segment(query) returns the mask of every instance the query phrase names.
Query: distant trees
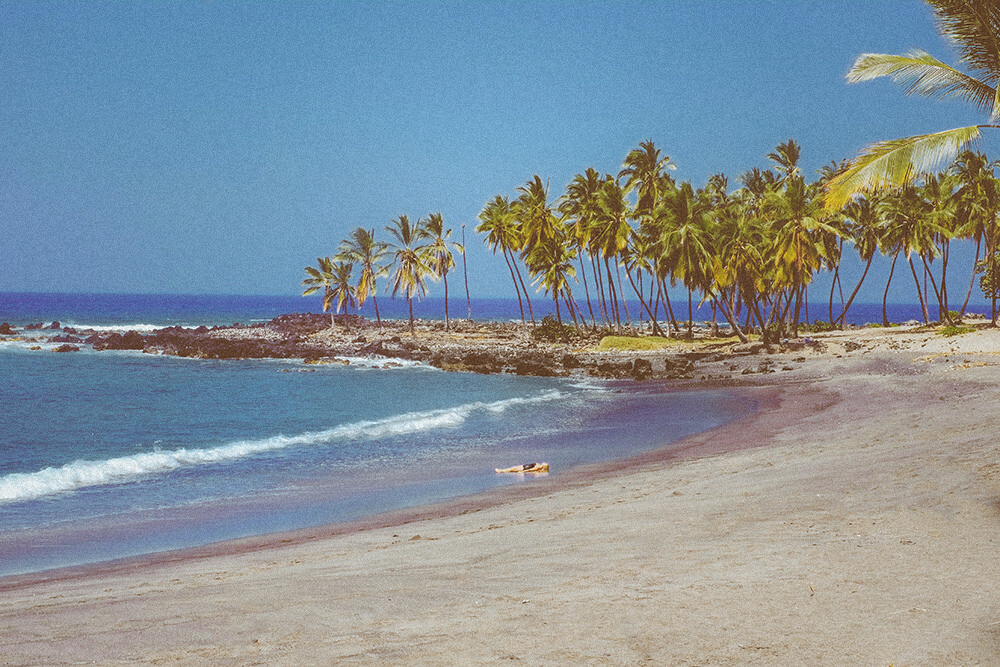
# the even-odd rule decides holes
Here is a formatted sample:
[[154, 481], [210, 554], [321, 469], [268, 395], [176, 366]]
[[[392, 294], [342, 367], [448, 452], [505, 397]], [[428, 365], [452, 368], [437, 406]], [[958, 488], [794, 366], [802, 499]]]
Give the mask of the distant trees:
[[[977, 275], [987, 295], [1000, 301], [1000, 224], [1000, 182], [994, 174], [999, 165], [980, 153], [965, 151], [945, 171], [921, 174], [903, 186], [853, 197], [840, 209], [831, 209], [824, 190], [849, 168], [843, 163], [830, 163], [808, 181], [799, 166], [801, 147], [791, 138], [768, 153], [772, 169], [755, 167], [741, 174], [733, 191], [725, 174], [714, 174], [703, 187], [673, 179], [673, 163], [649, 139], [628, 153], [616, 177], [590, 167], [575, 175], [560, 196], [552, 197], [547, 183], [537, 174], [516, 189], [514, 199], [499, 193], [483, 205], [476, 230], [490, 249], [503, 255], [523, 322], [535, 320], [529, 285], [551, 298], [560, 323], [566, 313], [578, 328], [621, 330], [646, 321], [656, 334], [692, 336], [695, 300], [722, 316], [742, 341], [752, 329], [768, 340], [798, 333], [802, 322], [808, 323], [808, 288], [819, 273], [829, 272], [832, 279], [826, 310], [832, 327], [842, 326], [878, 254], [891, 258], [883, 295], [883, 322], [888, 323], [886, 300], [900, 260], [912, 279], [924, 321], [953, 322], [948, 286], [952, 243], [964, 239], [976, 246], [973, 274], [959, 317], [967, 306]], [[387, 292], [407, 298], [413, 332], [413, 299], [426, 296], [429, 280], [444, 284], [446, 327], [450, 327], [448, 276], [464, 246], [450, 240], [451, 232], [439, 212], [413, 222], [403, 214], [385, 228], [392, 243], [376, 240], [374, 230], [358, 227], [341, 243], [335, 259], [320, 258], [318, 267], [307, 267], [306, 294], [324, 289], [324, 311], [336, 300], [338, 310], [373, 299], [378, 322], [377, 279], [388, 277]], [[840, 283], [840, 263], [852, 250], [865, 265], [859, 281], [848, 291]], [[669, 292], [681, 285], [688, 300], [685, 331], [679, 327]], [[356, 283], [344, 279], [355, 266], [360, 269]], [[582, 292], [587, 310], [576, 300]]]

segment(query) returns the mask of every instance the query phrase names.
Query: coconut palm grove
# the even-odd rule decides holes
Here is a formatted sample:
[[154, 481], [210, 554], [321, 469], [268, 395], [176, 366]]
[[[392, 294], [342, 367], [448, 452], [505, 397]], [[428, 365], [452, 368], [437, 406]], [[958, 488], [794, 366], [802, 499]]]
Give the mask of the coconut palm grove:
[[[483, 206], [476, 229], [490, 249], [504, 257], [523, 322], [536, 322], [531, 297], [552, 299], [558, 321], [571, 320], [575, 326], [621, 330], [636, 320], [647, 320], [655, 335], [693, 336], [694, 303], [710, 305], [714, 322], [721, 317], [743, 342], [752, 331], [766, 339], [798, 334], [809, 300], [808, 288], [819, 271], [832, 273], [831, 290], [823, 296], [827, 319], [812, 326], [841, 327], [864, 281], [884, 281], [882, 319], [887, 326], [886, 299], [893, 279], [911, 281], [925, 322], [958, 323], [977, 287], [991, 302], [992, 324], [997, 324], [1000, 184], [995, 172], [999, 165], [973, 145], [1000, 115], [1000, 97], [994, 84], [1000, 77], [1000, 49], [995, 41], [1000, 9], [988, 3], [930, 0], [940, 32], [955, 45], [966, 73], [916, 49], [904, 55], [861, 54], [846, 77], [852, 83], [886, 76], [903, 85], [906, 93], [934, 98], [958, 97], [990, 112], [990, 123], [873, 144], [854, 160], [832, 161], [813, 176], [798, 167], [802, 146], [791, 138], [769, 153], [770, 169], [752, 168], [734, 177], [719, 172], [699, 186], [675, 177], [676, 166], [662, 147], [647, 139], [628, 152], [616, 174], [587, 167], [558, 193], [537, 173], [510, 194], [498, 194]], [[324, 290], [323, 308], [338, 311], [373, 301], [378, 319], [378, 289], [407, 298], [413, 331], [412, 299], [427, 295], [429, 282], [443, 282], [446, 324], [450, 324], [447, 278], [464, 250], [438, 212], [414, 221], [402, 214], [382, 230], [358, 228], [340, 244], [335, 256], [319, 258], [316, 267], [306, 267], [305, 295]], [[949, 251], [956, 241], [975, 245], [971, 282], [957, 293], [948, 293]], [[847, 253], [856, 253], [865, 268], [856, 284], [843, 284], [839, 265]], [[888, 274], [878, 276], [870, 270], [877, 253], [890, 259]]]

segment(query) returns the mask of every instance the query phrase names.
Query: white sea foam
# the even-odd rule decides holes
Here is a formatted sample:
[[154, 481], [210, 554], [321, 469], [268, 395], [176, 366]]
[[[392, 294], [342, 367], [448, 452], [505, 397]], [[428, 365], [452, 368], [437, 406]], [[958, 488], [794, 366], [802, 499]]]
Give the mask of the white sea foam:
[[123, 333], [128, 331], [145, 332], [150, 332], [165, 328], [174, 325], [164, 324], [136, 323], [132, 324], [118, 324], [100, 325], [82, 324], [70, 322], [61, 322], [62, 326], [72, 328], [79, 331], [88, 330], [105, 333], [114, 332]]
[[160, 450], [97, 461], [76, 461], [57, 468], [50, 467], [31, 473], [14, 473], [0, 477], [0, 503], [24, 501], [87, 487], [127, 482], [148, 475], [168, 472], [178, 468], [229, 461], [294, 446], [326, 444], [351, 440], [402, 435], [461, 425], [474, 412], [501, 413], [513, 406], [552, 401], [567, 396], [559, 391], [550, 391], [533, 397], [518, 397], [489, 403], [475, 402], [451, 408], [402, 414], [375, 421], [364, 421], [341, 425], [327, 430], [303, 433], [295, 436], [278, 436], [257, 440], [237, 441], [212, 448]]

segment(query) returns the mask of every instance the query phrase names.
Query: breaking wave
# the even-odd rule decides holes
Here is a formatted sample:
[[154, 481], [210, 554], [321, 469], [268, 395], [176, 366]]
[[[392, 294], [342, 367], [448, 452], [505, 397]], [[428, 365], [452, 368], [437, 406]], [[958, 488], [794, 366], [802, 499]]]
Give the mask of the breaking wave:
[[97, 461], [76, 461], [57, 468], [50, 467], [31, 473], [13, 473], [0, 477], [0, 503], [19, 502], [88, 487], [128, 482], [148, 475], [168, 472], [179, 468], [230, 461], [295, 446], [329, 444], [350, 440], [369, 439], [422, 432], [461, 425], [475, 412], [498, 414], [513, 406], [554, 401], [567, 395], [555, 390], [535, 396], [514, 398], [493, 402], [474, 402], [451, 408], [400, 414], [379, 420], [354, 422], [329, 429], [290, 436], [280, 435], [257, 440], [243, 440], [208, 448], [159, 450]]

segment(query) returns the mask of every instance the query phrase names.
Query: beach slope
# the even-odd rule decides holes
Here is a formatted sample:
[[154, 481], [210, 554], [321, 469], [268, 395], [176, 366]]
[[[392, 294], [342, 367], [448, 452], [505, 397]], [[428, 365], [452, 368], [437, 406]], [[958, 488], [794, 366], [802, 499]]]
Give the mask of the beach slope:
[[470, 505], [412, 521], [348, 532], [333, 528], [259, 548], [225, 550], [52, 578], [0, 580], [0, 652], [6, 664], [109, 662], [245, 664], [252, 663], [361, 662], [478, 664], [510, 659], [532, 663], [787, 664], [994, 664], [1000, 655], [1000, 448], [996, 436], [1000, 381], [997, 332], [986, 331], [943, 342], [927, 333], [913, 345], [872, 345], [848, 356], [818, 355], [793, 373], [755, 377], [753, 382], [777, 387], [776, 405], [750, 419], [692, 439], [695, 448], [721, 442], [734, 451], [682, 460], [638, 462], [618, 473], [564, 483], [549, 493]]

